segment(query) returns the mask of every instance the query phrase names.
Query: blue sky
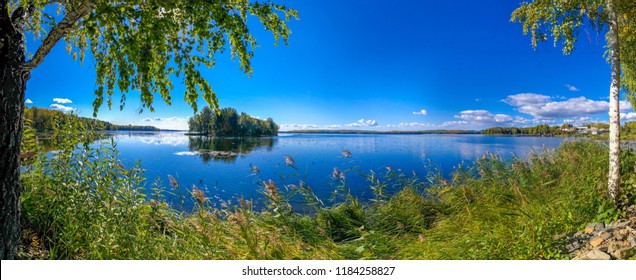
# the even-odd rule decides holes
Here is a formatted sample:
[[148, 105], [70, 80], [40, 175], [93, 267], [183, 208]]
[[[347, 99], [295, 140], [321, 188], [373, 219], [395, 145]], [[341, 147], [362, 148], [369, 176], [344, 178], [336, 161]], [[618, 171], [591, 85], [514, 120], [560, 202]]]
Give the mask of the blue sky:
[[[231, 60], [227, 53], [217, 55], [217, 65], [211, 69], [201, 69], [217, 93], [221, 107], [232, 107], [261, 118], [271, 117], [285, 129], [322, 128], [385, 130], [478, 129], [496, 126], [527, 126], [539, 123], [561, 124], [565, 122], [580, 123], [607, 120], [610, 69], [603, 56], [605, 41], [603, 34], [582, 31], [575, 53], [565, 57], [559, 47], [548, 41], [535, 50], [530, 45], [530, 37], [522, 35], [520, 25], [509, 22], [510, 14], [518, 5], [518, 1], [377, 1], [324, 1], [283, 1], [299, 11], [300, 19], [290, 22], [292, 33], [289, 46], [274, 46], [273, 38], [253, 18], [250, 26], [259, 43], [252, 64], [255, 69], [251, 79], [241, 72], [237, 62]], [[66, 53], [64, 43], [60, 42], [39, 67], [32, 71], [26, 93], [28, 105], [63, 110], [76, 109], [82, 116], [91, 116], [95, 75], [90, 55], [82, 66]], [[97, 118], [119, 124], [153, 125], [162, 128], [187, 129], [186, 121], [194, 112], [183, 100], [183, 87], [177, 83], [172, 94], [173, 105], [167, 106], [157, 97], [154, 112], [137, 113], [141, 105], [138, 94], [129, 92], [125, 109], [121, 112], [117, 103], [110, 111], [103, 105]], [[623, 120], [636, 120], [636, 115], [627, 102], [622, 102]], [[33, 52], [37, 44], [29, 41], [28, 47]]]

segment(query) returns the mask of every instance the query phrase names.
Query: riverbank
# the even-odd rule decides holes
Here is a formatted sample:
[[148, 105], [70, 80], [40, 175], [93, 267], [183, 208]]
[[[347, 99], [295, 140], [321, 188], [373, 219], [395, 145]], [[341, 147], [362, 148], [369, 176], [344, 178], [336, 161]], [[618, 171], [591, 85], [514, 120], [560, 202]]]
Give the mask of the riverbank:
[[[554, 237], [583, 229], [590, 222], [610, 222], [625, 214], [614, 209], [606, 195], [605, 183], [607, 148], [593, 142], [567, 142], [553, 152], [532, 155], [527, 159], [504, 160], [496, 155], [485, 155], [472, 165], [459, 168], [449, 178], [433, 172], [423, 178], [389, 169], [382, 173], [367, 175], [368, 187], [375, 197], [370, 203], [362, 203], [348, 192], [348, 178], [356, 175], [350, 171], [333, 170], [334, 194], [340, 202], [332, 206], [323, 206], [313, 193], [311, 183], [285, 184], [273, 178], [260, 182], [262, 195], [268, 200], [264, 211], [254, 211], [251, 201], [239, 200], [219, 208], [211, 207], [205, 193], [195, 187], [189, 194], [174, 177], [168, 182], [154, 181], [147, 184], [155, 193], [147, 197], [143, 194], [144, 178], [141, 168], [125, 169], [118, 161], [117, 150], [105, 143], [100, 146], [84, 146], [79, 151], [73, 147], [83, 139], [79, 134], [72, 137], [53, 158], [40, 157], [31, 169], [23, 175], [24, 191], [22, 201], [25, 228], [20, 258], [90, 259], [566, 259], [574, 257], [567, 250], [567, 243]], [[627, 199], [633, 201], [636, 157], [633, 152], [623, 152], [623, 185]], [[164, 202], [162, 185], [167, 185], [169, 192], [196, 203], [192, 213], [177, 211]], [[302, 197], [313, 214], [305, 215], [292, 211], [290, 199]]]

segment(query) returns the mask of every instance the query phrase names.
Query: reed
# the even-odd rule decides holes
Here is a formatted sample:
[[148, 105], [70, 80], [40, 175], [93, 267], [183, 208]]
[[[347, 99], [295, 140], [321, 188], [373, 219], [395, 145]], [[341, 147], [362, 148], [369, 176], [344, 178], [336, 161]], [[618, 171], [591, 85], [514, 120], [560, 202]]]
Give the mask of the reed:
[[[563, 240], [557, 237], [579, 230], [590, 222], [611, 220], [625, 215], [623, 210], [613, 208], [605, 189], [607, 148], [590, 141], [565, 142], [559, 149], [532, 154], [528, 159], [514, 158], [506, 161], [494, 154], [485, 155], [470, 165], [459, 166], [451, 177], [446, 178], [433, 168], [425, 178], [387, 168], [385, 172], [363, 174], [375, 195], [372, 200], [364, 203], [350, 193], [346, 177], [362, 173], [353, 166], [345, 170], [334, 168], [332, 173], [333, 205], [327, 206], [315, 196], [310, 185], [301, 179], [291, 183], [262, 178], [257, 167], [251, 167], [267, 203], [263, 210], [254, 211], [252, 201], [240, 198], [235, 205], [213, 208], [203, 190], [194, 185], [190, 194], [183, 195], [177, 178], [169, 175], [169, 186], [165, 188], [159, 179], [151, 185], [152, 194], [147, 196], [145, 179], [140, 165], [125, 169], [117, 158], [117, 147], [113, 141], [103, 140], [89, 146], [92, 131], [68, 118], [59, 123], [59, 131], [64, 131], [59, 150], [50, 155], [38, 155], [22, 175], [24, 190], [22, 198], [24, 234], [19, 256], [25, 258], [82, 259], [449, 259], [561, 259], [569, 257], [563, 250]], [[622, 153], [623, 200], [626, 204], [635, 203], [636, 157], [633, 150]], [[171, 207], [163, 198], [165, 190], [177, 191], [181, 200], [190, 199], [196, 203], [195, 211], [187, 212]], [[311, 210], [304, 214], [294, 211], [289, 200], [295, 196], [302, 196]], [[297, 173], [295, 161], [287, 155], [283, 167]], [[342, 159], [355, 164], [355, 156], [344, 149]]]

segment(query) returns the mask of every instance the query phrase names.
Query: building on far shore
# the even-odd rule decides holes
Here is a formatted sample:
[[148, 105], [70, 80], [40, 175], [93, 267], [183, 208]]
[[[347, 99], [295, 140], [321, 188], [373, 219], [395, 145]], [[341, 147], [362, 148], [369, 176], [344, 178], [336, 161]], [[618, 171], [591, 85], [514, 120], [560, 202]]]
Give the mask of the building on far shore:
[[584, 133], [595, 135], [607, 133], [609, 132], [609, 130], [604, 128], [591, 127], [589, 128], [585, 126], [576, 126], [578, 127], [564, 128], [563, 131], [566, 131]]

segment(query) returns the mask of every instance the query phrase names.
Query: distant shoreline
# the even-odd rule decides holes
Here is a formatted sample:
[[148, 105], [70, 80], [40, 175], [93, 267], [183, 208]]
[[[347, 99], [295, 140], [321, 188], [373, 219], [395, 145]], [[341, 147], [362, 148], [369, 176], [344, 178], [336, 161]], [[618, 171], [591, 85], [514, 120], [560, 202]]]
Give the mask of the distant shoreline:
[[481, 131], [469, 130], [432, 130], [410, 131], [383, 131], [361, 130], [293, 130], [289, 131], [279, 131], [279, 133], [300, 133], [323, 134], [481, 134]]

